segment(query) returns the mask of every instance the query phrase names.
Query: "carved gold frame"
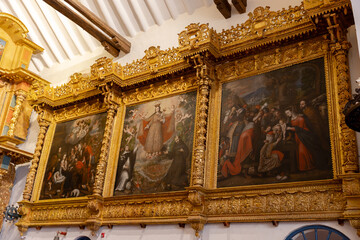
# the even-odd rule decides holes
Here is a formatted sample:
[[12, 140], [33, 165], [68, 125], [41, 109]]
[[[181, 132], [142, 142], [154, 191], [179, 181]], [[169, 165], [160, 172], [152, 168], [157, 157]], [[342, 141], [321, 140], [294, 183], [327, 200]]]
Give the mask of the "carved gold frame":
[[[55, 132], [57, 124], [64, 122], [66, 122], [88, 116], [95, 115], [101, 113], [106, 112], [106, 108], [104, 104], [98, 100], [95, 101], [85, 102], [82, 104], [77, 104], [70, 107], [72, 108], [65, 108], [58, 110], [52, 111], [51, 121], [48, 127], [47, 133], [44, 139], [43, 151], [42, 150], [38, 168], [34, 184], [34, 189], [36, 189], [31, 196], [31, 201], [39, 201], [40, 197], [40, 194], [43, 183], [46, 168], [49, 158], [49, 156], [54, 137]], [[54, 201], [52, 200], [40, 200], [45, 202], [48, 201]], [[79, 197], [84, 199], [84, 197]]]
[[[23, 216], [17, 225], [22, 233], [29, 227], [71, 225], [87, 226], [94, 233], [103, 225], [136, 224], [140, 225], [166, 223], [190, 224], [198, 236], [205, 223], [216, 222], [244, 222], [322, 220], [348, 219], [360, 234], [360, 182], [355, 135], [345, 124], [342, 109], [351, 97], [349, 69], [346, 55], [350, 46], [346, 39], [346, 28], [353, 24], [350, 2], [346, 0], [307, 0], [299, 6], [275, 12], [267, 8], [259, 7], [249, 14], [249, 20], [238, 26], [218, 33], [205, 24], [191, 24], [179, 34], [179, 47], [162, 51], [157, 47], [150, 47], [143, 58], [124, 66], [105, 58], [98, 59], [92, 67], [89, 75], [75, 73], [68, 84], [54, 88], [40, 82], [33, 85], [29, 97], [39, 114], [40, 131], [24, 194], [24, 200], [20, 203]], [[218, 149], [220, 100], [222, 83], [255, 75], [320, 57], [325, 57], [326, 85], [330, 127], [334, 178], [327, 180], [224, 188], [216, 189], [216, 157]], [[112, 196], [121, 132], [113, 130], [122, 126], [126, 106], [189, 91], [197, 89], [196, 117], [190, 186], [184, 191], [126, 196]], [[89, 106], [91, 102], [99, 104], [107, 113], [106, 126], [92, 195], [80, 198], [38, 201], [42, 177], [51, 137], [56, 122], [90, 112], [79, 109], [79, 105]]]
[[[113, 132], [111, 144], [109, 152], [109, 159], [106, 171], [105, 182], [103, 194], [104, 197], [109, 197], [113, 196], [114, 192], [115, 180], [119, 154], [120, 154], [119, 149], [123, 131], [122, 131], [124, 123], [125, 115], [126, 108], [135, 105], [158, 99], [165, 98], [182, 94], [189, 92], [197, 91], [197, 97], [199, 94], [195, 76], [188, 75], [190, 76], [183, 76], [180, 78], [168, 80], [165, 80], [165, 84], [162, 83], [150, 86], [140, 90], [130, 91], [122, 94], [123, 103], [119, 109], [118, 114], [114, 123], [114, 129], [120, 129], [122, 130]], [[197, 116], [195, 116], [195, 123], [197, 120]], [[194, 132], [196, 132], [197, 130], [195, 126]], [[193, 149], [194, 149], [195, 142], [194, 140]], [[193, 169], [193, 163], [190, 168]], [[197, 107], [199, 104], [197, 101]], [[181, 84], [178, 83], [181, 81]], [[196, 99], [199, 101], [199, 98]], [[191, 157], [194, 159], [194, 156]]]

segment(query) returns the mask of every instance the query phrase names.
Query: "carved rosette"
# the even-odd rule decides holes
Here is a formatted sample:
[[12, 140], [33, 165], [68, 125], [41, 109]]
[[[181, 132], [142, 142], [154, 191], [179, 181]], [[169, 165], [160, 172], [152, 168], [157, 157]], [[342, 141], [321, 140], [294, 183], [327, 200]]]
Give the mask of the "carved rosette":
[[16, 123], [20, 114], [21, 108], [23, 102], [26, 98], [26, 92], [23, 90], [19, 90], [15, 92], [16, 100], [16, 104], [14, 110], [13, 115], [10, 121], [9, 129], [8, 133], [7, 133], [9, 137], [14, 137], [14, 132]]
[[36, 106], [35, 109], [38, 113], [39, 114], [38, 119], [39, 124], [40, 128], [33, 159], [31, 162], [31, 166], [29, 172], [27, 176], [25, 188], [23, 192], [23, 199], [27, 201], [29, 201], [31, 197], [33, 187], [35, 178], [36, 172], [37, 171], [41, 153], [43, 146], [46, 133], [50, 124], [50, 115], [47, 111]]
[[331, 45], [331, 50], [335, 57], [337, 86], [337, 93], [338, 97], [340, 122], [339, 123], [341, 131], [341, 138], [340, 142], [343, 155], [343, 169], [344, 173], [353, 173], [358, 171], [358, 166], [357, 151], [355, 135], [354, 131], [347, 126], [345, 122], [345, 117], [342, 113], [345, 106], [347, 102], [351, 99], [350, 86], [350, 78], [348, 62], [348, 51], [351, 46], [350, 42], [344, 41], [338, 42]]
[[192, 186], [199, 187], [203, 187], [204, 183], [205, 156], [206, 146], [208, 116], [209, 100], [210, 87], [212, 82], [212, 80], [209, 75], [209, 71], [208, 67], [200, 55], [197, 55], [191, 58], [193, 59], [196, 71], [197, 81], [199, 88], [197, 112], [198, 113], [197, 117], [195, 142], [194, 159], [192, 177]]
[[109, 90], [108, 86], [105, 85], [100, 87], [103, 92], [105, 96], [104, 101], [107, 106], [107, 116], [105, 128], [104, 133], [99, 161], [97, 167], [95, 180], [93, 192], [94, 195], [101, 196], [103, 191], [104, 182], [108, 156], [109, 147], [110, 147], [111, 134], [113, 126], [115, 116], [119, 106], [120, 99], [114, 90]]

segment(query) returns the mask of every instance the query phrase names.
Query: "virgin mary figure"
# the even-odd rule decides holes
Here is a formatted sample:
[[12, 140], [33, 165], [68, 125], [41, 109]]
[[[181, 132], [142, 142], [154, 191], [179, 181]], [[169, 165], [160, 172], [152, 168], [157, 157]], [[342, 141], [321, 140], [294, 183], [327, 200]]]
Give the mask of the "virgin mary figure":
[[139, 142], [143, 145], [147, 155], [147, 157], [152, 157], [156, 156], [161, 155], [162, 149], [165, 142], [170, 139], [175, 131], [175, 122], [174, 111], [167, 115], [164, 114], [161, 110], [160, 104], [155, 104], [155, 112], [149, 118], [143, 119], [140, 125], [139, 129], [138, 138]]

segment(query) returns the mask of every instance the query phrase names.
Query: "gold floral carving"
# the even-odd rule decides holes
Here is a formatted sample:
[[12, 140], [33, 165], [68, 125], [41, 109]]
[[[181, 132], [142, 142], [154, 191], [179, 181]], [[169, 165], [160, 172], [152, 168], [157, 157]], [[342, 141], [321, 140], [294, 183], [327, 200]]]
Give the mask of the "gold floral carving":
[[105, 204], [102, 215], [104, 219], [108, 220], [113, 219], [139, 218], [143, 217], [147, 218], [158, 217], [183, 216], [186, 216], [190, 214], [192, 207], [191, 203], [186, 199], [168, 199], [166, 200], [155, 200], [143, 202], [144, 201], [130, 202], [124, 202], [118, 203], [114, 202]]
[[10, 121], [9, 129], [8, 133], [7, 133], [9, 137], [14, 137], [14, 135], [15, 125], [17, 121], [20, 114], [21, 106], [26, 97], [26, 92], [23, 90], [19, 90], [15, 92], [16, 100], [16, 104], [14, 109], [13, 116]]
[[30, 200], [33, 188], [35, 177], [39, 162], [42, 149], [44, 142], [45, 135], [49, 126], [51, 121], [51, 117], [50, 113], [46, 110], [36, 106], [35, 109], [38, 113], [38, 120], [40, 128], [35, 150], [28, 175], [27, 175], [25, 188], [23, 192], [23, 199], [27, 201], [29, 201]]
[[58, 122], [61, 121], [67, 120], [71, 118], [75, 118], [83, 115], [98, 112], [103, 111], [107, 108], [106, 107], [104, 103], [98, 99], [95, 101], [91, 102], [87, 102], [80, 104], [76, 104], [72, 106], [63, 108], [59, 110], [55, 110], [53, 113], [54, 120]]
[[324, 40], [322, 38], [318, 38], [313, 40], [290, 45], [285, 48], [278, 48], [261, 53], [261, 54], [245, 58], [216, 66], [216, 78], [223, 80], [230, 80], [234, 79], [254, 73], [261, 71], [267, 70], [267, 71], [277, 66], [281, 63], [293, 63], [305, 58], [311, 58], [323, 55], [327, 52], [328, 48], [328, 44], [323, 44]]
[[137, 88], [135, 91], [123, 92], [122, 95], [122, 100], [124, 104], [132, 104], [137, 102], [168, 95], [178, 93], [192, 89], [194, 89], [197, 85], [196, 78], [192, 77], [181, 77], [180, 79], [174, 80], [166, 80], [161, 84], [156, 85], [152, 84], [147, 88], [141, 91]]
[[32, 85], [28, 94], [28, 99], [31, 101], [35, 101], [39, 99], [41, 97], [48, 97], [53, 98], [53, 96], [54, 88], [50, 87], [50, 84], [40, 81], [34, 81]]
[[[343, 211], [346, 202], [340, 190], [313, 190], [311, 191], [287, 192], [278, 193], [242, 195], [230, 196], [226, 198], [218, 197], [211, 197], [206, 200], [205, 205], [206, 213], [209, 217], [221, 215], [225, 217], [226, 216], [236, 215], [239, 220], [242, 219], [244, 220], [248, 218], [240, 215], [247, 214], [251, 214], [256, 215], [260, 213], [278, 213], [276, 214], [292, 212], [304, 213], [308, 214], [317, 213], [320, 211], [338, 212], [339, 214]], [[265, 216], [258, 216], [258, 219], [265, 218]], [[286, 219], [297, 218], [293, 216]]]
[[205, 43], [211, 42], [217, 46], [219, 46], [219, 39], [218, 35], [214, 29], [210, 28], [209, 28], [208, 24], [192, 23], [186, 27], [186, 30], [182, 31], [179, 35], [178, 41], [179, 43], [180, 51], [197, 49], [201, 45]]
[[53, 221], [59, 219], [61, 219], [69, 221], [84, 221], [89, 215], [88, 209], [87, 208], [85, 204], [85, 206], [67, 205], [63, 206], [59, 205], [61, 206], [43, 207], [33, 208], [31, 211], [30, 216], [31, 220], [36, 224], [36, 222], [41, 222], [43, 223], [49, 221], [47, 222]]
[[306, 14], [303, 3], [299, 6], [294, 7], [290, 7], [286, 10], [284, 9], [276, 12], [270, 11], [270, 7], [257, 7], [254, 11], [249, 13], [249, 19], [244, 23], [223, 31], [219, 33], [220, 42], [222, 47], [228, 44], [236, 42], [245, 41], [251, 39], [262, 38], [267, 35], [275, 31], [279, 31], [281, 29], [285, 29], [309, 20], [309, 18]]
[[117, 64], [112, 61], [112, 59], [104, 57], [103, 57], [96, 60], [96, 63], [91, 66], [91, 76], [92, 80], [94, 78], [103, 79], [105, 75], [112, 73], [116, 68], [116, 66]]
[[123, 68], [123, 74], [124, 78], [126, 78], [146, 72], [149, 72], [150, 74], [154, 74], [158, 73], [159, 69], [170, 64], [173, 64], [179, 61], [182, 61], [182, 58], [179, 52], [178, 48], [171, 48], [167, 50], [160, 50], [160, 46], [156, 47], [152, 46], [149, 49], [145, 50], [145, 57], [130, 64], [126, 64]]
[[70, 76], [70, 81], [66, 84], [62, 84], [64, 85], [53, 88], [54, 98], [60, 98], [69, 95], [73, 96], [77, 96], [82, 92], [92, 88], [95, 86], [94, 81], [91, 81], [90, 77], [86, 75], [80, 73], [76, 73]]
[[350, 49], [351, 45], [346, 39], [345, 33], [338, 23], [338, 18], [343, 17], [336, 14], [325, 14], [324, 17], [326, 20], [329, 27], [327, 28], [329, 32], [331, 41], [330, 48], [331, 51], [334, 56], [334, 63], [336, 71], [337, 92], [338, 108], [340, 118], [339, 123], [341, 134], [340, 146], [343, 153], [343, 167], [344, 173], [351, 173], [358, 172], [359, 168], [357, 154], [357, 146], [354, 131], [347, 126], [345, 122], [345, 117], [342, 113], [347, 102], [351, 99], [350, 84], [350, 75], [348, 63], [348, 50]]
[[347, 55], [350, 45], [347, 41], [343, 41], [331, 45], [331, 50], [335, 57], [336, 63], [337, 86], [337, 90], [339, 106], [340, 120], [339, 124], [341, 131], [341, 139], [340, 143], [344, 158], [343, 163], [344, 172], [347, 173], [357, 172], [358, 170], [357, 146], [354, 131], [347, 126], [345, 122], [345, 117], [342, 113], [344, 108], [346, 104], [351, 98], [350, 89], [350, 76], [349, 69], [347, 61]]
[[304, 0], [304, 5], [305, 9], [312, 9], [321, 7], [325, 5], [330, 5], [335, 3], [344, 2], [348, 2], [350, 1], [338, 0]]

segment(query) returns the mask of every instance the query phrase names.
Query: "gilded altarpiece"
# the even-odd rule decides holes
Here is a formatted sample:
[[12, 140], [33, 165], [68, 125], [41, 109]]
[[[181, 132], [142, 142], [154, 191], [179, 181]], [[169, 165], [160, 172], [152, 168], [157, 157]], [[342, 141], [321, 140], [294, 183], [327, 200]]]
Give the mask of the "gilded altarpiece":
[[[179, 34], [179, 47], [163, 50], [158, 47], [150, 47], [143, 58], [123, 66], [106, 58], [98, 59], [88, 75], [75, 73], [68, 84], [54, 88], [40, 84], [32, 87], [30, 97], [39, 114], [40, 130], [36, 149], [21, 204], [22, 219], [16, 224], [23, 233], [28, 227], [62, 225], [75, 225], [86, 226], [95, 233], [102, 225], [135, 224], [190, 224], [198, 236], [205, 223], [223, 222], [227, 224], [231, 222], [286, 221], [348, 219], [356, 229], [360, 229], [360, 190], [355, 133], [345, 125], [342, 109], [350, 98], [350, 81], [347, 54], [350, 45], [346, 40], [346, 28], [353, 24], [352, 12], [349, 1], [306, 1], [302, 5], [275, 12], [268, 7], [259, 7], [249, 14], [249, 19], [244, 23], [218, 33], [206, 24], [192, 23]], [[103, 135], [91, 192], [80, 197], [70, 193], [65, 199], [41, 199], [41, 190], [47, 175], [46, 168], [56, 124], [83, 119], [100, 113], [106, 115]], [[238, 114], [238, 124], [254, 123], [260, 111], [264, 115], [271, 113], [274, 117], [277, 110], [282, 113], [274, 123], [264, 126], [264, 144], [273, 144], [267, 155], [261, 159], [263, 165], [243, 165], [231, 174], [247, 178], [263, 178], [261, 182], [222, 185], [218, 184], [226, 171], [222, 170], [229, 149], [229, 129], [236, 123], [234, 119], [224, 131], [225, 114]], [[325, 125], [323, 147], [327, 156], [322, 162], [315, 154], [309, 162], [309, 169], [300, 166], [303, 162], [297, 154], [305, 145], [295, 123], [294, 106], [304, 111], [300, 114], [303, 128], [309, 130], [311, 125], [306, 127], [304, 106], [318, 108]], [[285, 140], [288, 136], [281, 129], [288, 130], [293, 140], [288, 150], [293, 154], [292, 162], [297, 170], [317, 170], [310, 180], [302, 175], [297, 179], [292, 175], [275, 171], [281, 164], [283, 157], [272, 152], [276, 139]], [[167, 173], [175, 161], [178, 169], [183, 168], [179, 183], [172, 182]], [[284, 91], [273, 93], [259, 87], [269, 85], [274, 80]], [[293, 77], [285, 75], [289, 72], [314, 74], [299, 81]], [[248, 82], [244, 89], [230, 84], [238, 81]], [[226, 89], [236, 91], [235, 98], [227, 96]], [[307, 141], [314, 138], [315, 132], [309, 132]], [[266, 83], [261, 80], [262, 76], [272, 81]], [[251, 84], [256, 85], [253, 89], [249, 90]]]

